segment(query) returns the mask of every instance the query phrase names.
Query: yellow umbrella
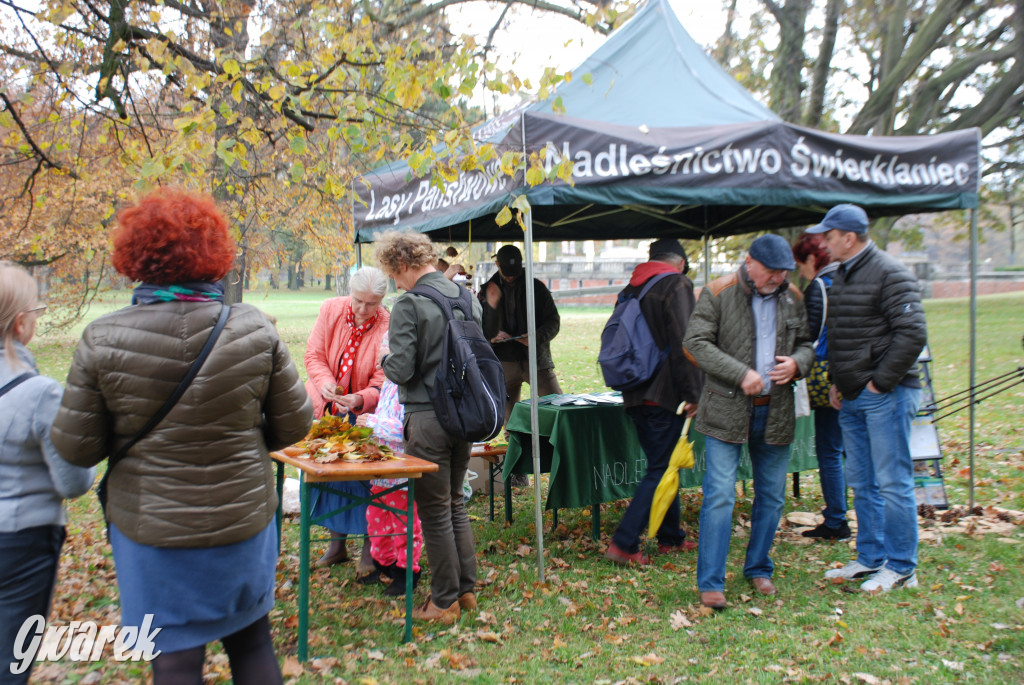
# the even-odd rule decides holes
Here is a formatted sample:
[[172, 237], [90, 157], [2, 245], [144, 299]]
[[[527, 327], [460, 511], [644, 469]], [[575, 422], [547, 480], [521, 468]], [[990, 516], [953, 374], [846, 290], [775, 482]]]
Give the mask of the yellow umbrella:
[[[653, 540], [671, 503], [678, 496], [679, 482], [679, 468], [693, 468], [694, 464], [693, 444], [687, 439], [691, 420], [688, 416], [684, 423], [681, 436], [670, 458], [670, 462], [654, 494], [651, 505], [648, 538]], [[676, 413], [682, 414], [686, 408], [683, 402]]]

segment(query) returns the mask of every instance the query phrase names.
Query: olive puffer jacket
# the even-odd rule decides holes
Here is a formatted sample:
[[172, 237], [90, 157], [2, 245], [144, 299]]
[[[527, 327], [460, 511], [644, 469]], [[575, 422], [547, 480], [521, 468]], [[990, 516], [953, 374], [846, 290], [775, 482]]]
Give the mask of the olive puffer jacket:
[[[699, 403], [695, 426], [700, 432], [726, 442], [740, 443], [747, 442], [752, 399], [743, 394], [740, 386], [745, 375], [755, 364], [755, 340], [754, 317], [751, 302], [753, 291], [742, 267], [740, 271], [713, 281], [703, 288], [688, 327], [683, 346], [706, 375], [706, 383]], [[797, 365], [799, 378], [807, 374], [815, 357], [813, 344], [801, 295], [794, 286], [785, 281], [779, 290], [776, 312], [776, 355], [793, 357]], [[780, 445], [792, 443], [795, 431], [794, 383], [773, 385], [770, 393], [770, 406], [765, 435], [766, 443]]]
[[856, 398], [870, 380], [881, 393], [891, 392], [898, 385], [921, 388], [916, 362], [927, 340], [926, 324], [918, 283], [913, 274], [894, 257], [872, 244], [837, 270], [829, 295], [827, 330], [831, 378], [844, 398]]
[[[274, 468], [268, 452], [302, 440], [312, 422], [312, 406], [286, 347], [265, 315], [248, 304], [235, 304], [217, 342], [201, 371], [169, 414], [154, 429], [134, 445], [112, 473], [108, 483], [107, 518], [134, 542], [159, 547], [211, 547], [243, 541], [262, 531], [274, 517], [277, 504]], [[168, 302], [131, 306], [97, 319], [87, 326], [75, 352], [63, 399], [51, 432], [52, 443], [68, 462], [89, 467], [116, 453], [157, 412], [182, 379], [208, 338], [222, 309], [220, 303]]]

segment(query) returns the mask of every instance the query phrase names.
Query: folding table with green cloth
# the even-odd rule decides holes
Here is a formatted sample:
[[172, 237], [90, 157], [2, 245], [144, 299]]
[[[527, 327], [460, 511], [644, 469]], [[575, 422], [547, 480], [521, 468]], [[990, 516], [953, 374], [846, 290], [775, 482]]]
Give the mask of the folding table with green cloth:
[[[548, 403], [538, 407], [541, 473], [550, 473], [545, 509], [552, 510], [557, 524], [557, 509], [592, 507], [592, 536], [596, 541], [600, 536], [600, 503], [631, 498], [638, 482], [644, 476], [647, 461], [638, 441], [634, 425], [621, 405], [558, 406]], [[514, 405], [507, 427], [508, 445], [503, 468], [503, 477], [507, 487], [512, 474], [533, 474], [529, 401], [524, 401]], [[813, 416], [798, 418], [788, 471], [792, 473], [816, 469]], [[694, 468], [679, 471], [680, 487], [700, 487], [704, 472], [704, 436], [691, 428], [690, 437], [694, 444]], [[752, 480], [752, 471], [749, 454], [744, 447], [737, 473], [737, 480]], [[512, 522], [511, 506], [506, 504], [506, 521]], [[797, 482], [794, 478], [794, 495], [799, 496]]]

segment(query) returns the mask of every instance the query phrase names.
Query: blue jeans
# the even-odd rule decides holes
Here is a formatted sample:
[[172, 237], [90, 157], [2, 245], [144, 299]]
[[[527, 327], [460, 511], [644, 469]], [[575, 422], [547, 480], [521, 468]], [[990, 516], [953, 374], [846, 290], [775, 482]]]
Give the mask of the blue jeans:
[[814, 409], [815, 439], [820, 483], [825, 506], [823, 512], [825, 525], [832, 528], [839, 528], [846, 520], [847, 503], [843, 459], [843, 445], [842, 432], [839, 420], [839, 412], [830, 407]]
[[[672, 453], [679, 439], [684, 421], [683, 417], [659, 407], [643, 405], [628, 408], [626, 411], [635, 424], [639, 441], [647, 459], [647, 468], [645, 474], [637, 486], [632, 499], [611, 540], [626, 553], [638, 552], [641, 533], [649, 527], [650, 512], [654, 493], [666, 470]], [[681, 545], [685, 538], [680, 529], [680, 508], [678, 495], [673, 499], [657, 532], [659, 543], [669, 545]]]
[[[703, 481], [703, 501], [700, 516], [697, 580], [700, 592], [724, 591], [726, 562], [729, 548], [736, 493], [736, 475], [742, 444], [725, 442], [706, 435], [705, 446], [706, 470]], [[751, 513], [751, 530], [743, 572], [746, 578], [771, 578], [775, 567], [769, 556], [784, 504], [790, 445], [770, 445], [763, 441], [770, 406], [753, 407], [748, 438], [748, 445], [753, 469], [754, 497]]]
[[854, 492], [853, 501], [858, 523], [857, 540], [858, 562], [870, 568], [885, 566], [904, 576], [916, 568], [918, 536], [916, 499], [914, 491], [913, 466], [909, 445], [911, 421], [917, 412], [921, 390], [898, 386], [889, 393], [875, 394], [865, 388], [855, 399], [844, 399], [840, 416], [846, 455], [846, 480]]

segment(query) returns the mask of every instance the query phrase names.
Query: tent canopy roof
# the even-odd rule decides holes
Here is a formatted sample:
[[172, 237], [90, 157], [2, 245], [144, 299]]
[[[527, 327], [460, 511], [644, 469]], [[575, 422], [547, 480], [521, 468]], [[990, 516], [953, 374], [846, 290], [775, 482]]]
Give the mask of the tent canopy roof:
[[[443, 188], [411, 175], [406, 164], [391, 164], [356, 181], [355, 229], [357, 242], [372, 242], [376, 233], [389, 228], [412, 228], [442, 240], [515, 240], [520, 232], [514, 223], [498, 227], [494, 215], [524, 191], [532, 207], [534, 240], [550, 240], [719, 236], [817, 223], [831, 205], [846, 201], [861, 205], [873, 217], [977, 207], [980, 132], [976, 129], [929, 136], [878, 137], [830, 134], [785, 123], [750, 95], [691, 39], [664, 0], [652, 0], [574, 71], [574, 77], [545, 101], [529, 103], [483, 124], [475, 133], [478, 139], [494, 141], [497, 149], [542, 152], [548, 172], [564, 159], [573, 165], [573, 182], [548, 181], [527, 190], [522, 171], [512, 178], [499, 174], [497, 161], [485, 169], [465, 172]], [[555, 98], [560, 98], [566, 113], [554, 113]]]

